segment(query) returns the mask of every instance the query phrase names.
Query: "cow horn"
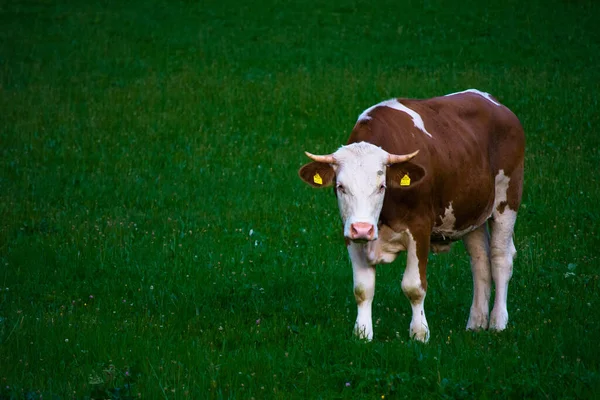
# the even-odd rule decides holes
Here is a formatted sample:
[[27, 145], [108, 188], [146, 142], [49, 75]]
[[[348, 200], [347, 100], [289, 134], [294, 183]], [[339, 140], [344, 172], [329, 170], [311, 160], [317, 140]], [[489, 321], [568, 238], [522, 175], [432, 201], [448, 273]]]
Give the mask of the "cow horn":
[[409, 154], [403, 155], [388, 154], [388, 163], [389, 165], [408, 161], [418, 154], [420, 150], [418, 150], [414, 152]]
[[305, 152], [306, 155], [313, 160], [317, 162], [325, 163], [330, 164], [335, 164], [337, 163], [333, 155], [314, 155], [308, 152]]

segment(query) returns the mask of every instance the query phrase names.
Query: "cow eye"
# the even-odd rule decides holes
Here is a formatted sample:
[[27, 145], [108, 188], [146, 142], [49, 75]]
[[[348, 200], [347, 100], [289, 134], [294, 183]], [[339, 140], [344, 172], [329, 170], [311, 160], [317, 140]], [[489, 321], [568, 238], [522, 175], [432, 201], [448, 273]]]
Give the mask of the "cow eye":
[[343, 185], [339, 184], [337, 184], [336, 188], [338, 192], [342, 193], [346, 193], [345, 187]]

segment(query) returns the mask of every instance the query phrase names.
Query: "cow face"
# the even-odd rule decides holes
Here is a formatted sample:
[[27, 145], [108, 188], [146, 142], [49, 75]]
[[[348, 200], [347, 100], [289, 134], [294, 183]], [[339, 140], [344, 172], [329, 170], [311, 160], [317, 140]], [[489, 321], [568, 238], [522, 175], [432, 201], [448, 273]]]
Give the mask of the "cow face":
[[377, 225], [384, 198], [386, 186], [386, 165], [407, 161], [415, 156], [417, 152], [407, 155], [391, 155], [377, 146], [365, 142], [361, 142], [341, 147], [333, 155], [317, 156], [306, 154], [316, 162], [308, 163], [300, 169], [299, 174], [302, 179], [314, 187], [325, 187], [334, 185], [344, 229], [344, 236], [348, 239], [354, 241], [369, 241], [377, 239], [378, 235]]

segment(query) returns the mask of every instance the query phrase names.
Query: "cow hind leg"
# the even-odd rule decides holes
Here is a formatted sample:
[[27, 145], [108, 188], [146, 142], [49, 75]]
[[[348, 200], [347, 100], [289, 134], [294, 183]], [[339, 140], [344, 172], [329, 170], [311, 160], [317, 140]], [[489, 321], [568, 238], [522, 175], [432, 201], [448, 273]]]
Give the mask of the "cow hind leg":
[[517, 213], [507, 207], [501, 211], [495, 210], [493, 218], [490, 222], [491, 228], [491, 255], [492, 275], [495, 286], [495, 294], [494, 305], [490, 317], [490, 328], [496, 330], [505, 330], [508, 321], [507, 302], [507, 295], [509, 282], [511, 278], [513, 269], [513, 261], [516, 251], [513, 240], [513, 232]]
[[467, 330], [472, 330], [487, 329], [489, 320], [489, 303], [490, 297], [492, 276], [490, 262], [490, 239], [486, 222], [474, 231], [466, 235], [463, 240], [466, 249], [470, 257], [473, 280], [473, 299], [467, 325]]

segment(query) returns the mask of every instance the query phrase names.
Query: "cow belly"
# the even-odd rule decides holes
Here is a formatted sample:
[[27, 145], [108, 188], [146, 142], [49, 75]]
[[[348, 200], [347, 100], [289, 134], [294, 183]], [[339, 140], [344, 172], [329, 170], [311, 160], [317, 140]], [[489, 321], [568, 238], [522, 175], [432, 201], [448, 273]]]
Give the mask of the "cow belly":
[[466, 226], [462, 229], [446, 229], [442, 227], [436, 227], [432, 230], [431, 239], [432, 243], [446, 244], [446, 242], [450, 243], [457, 240], [461, 239], [465, 235], [475, 230], [479, 225], [474, 224]]
[[455, 215], [454, 205], [451, 201], [447, 208], [436, 219], [436, 223], [433, 228], [431, 238], [432, 242], [439, 242], [454, 241], [460, 239], [468, 233], [473, 231], [483, 224], [492, 214], [494, 197], [490, 197], [484, 207], [473, 208], [471, 204], [467, 206], [473, 209], [468, 212], [469, 217], [458, 221]]
[[431, 238], [430, 247], [430, 252], [435, 253], [445, 253], [450, 251], [453, 241], [451, 240], [441, 240], [438, 238], [433, 237]]
[[457, 240], [461, 238], [466, 234], [476, 229], [478, 225], [470, 225], [463, 229], [447, 229], [442, 226], [438, 227], [434, 227], [432, 231], [432, 242], [439, 242], [452, 241]]

